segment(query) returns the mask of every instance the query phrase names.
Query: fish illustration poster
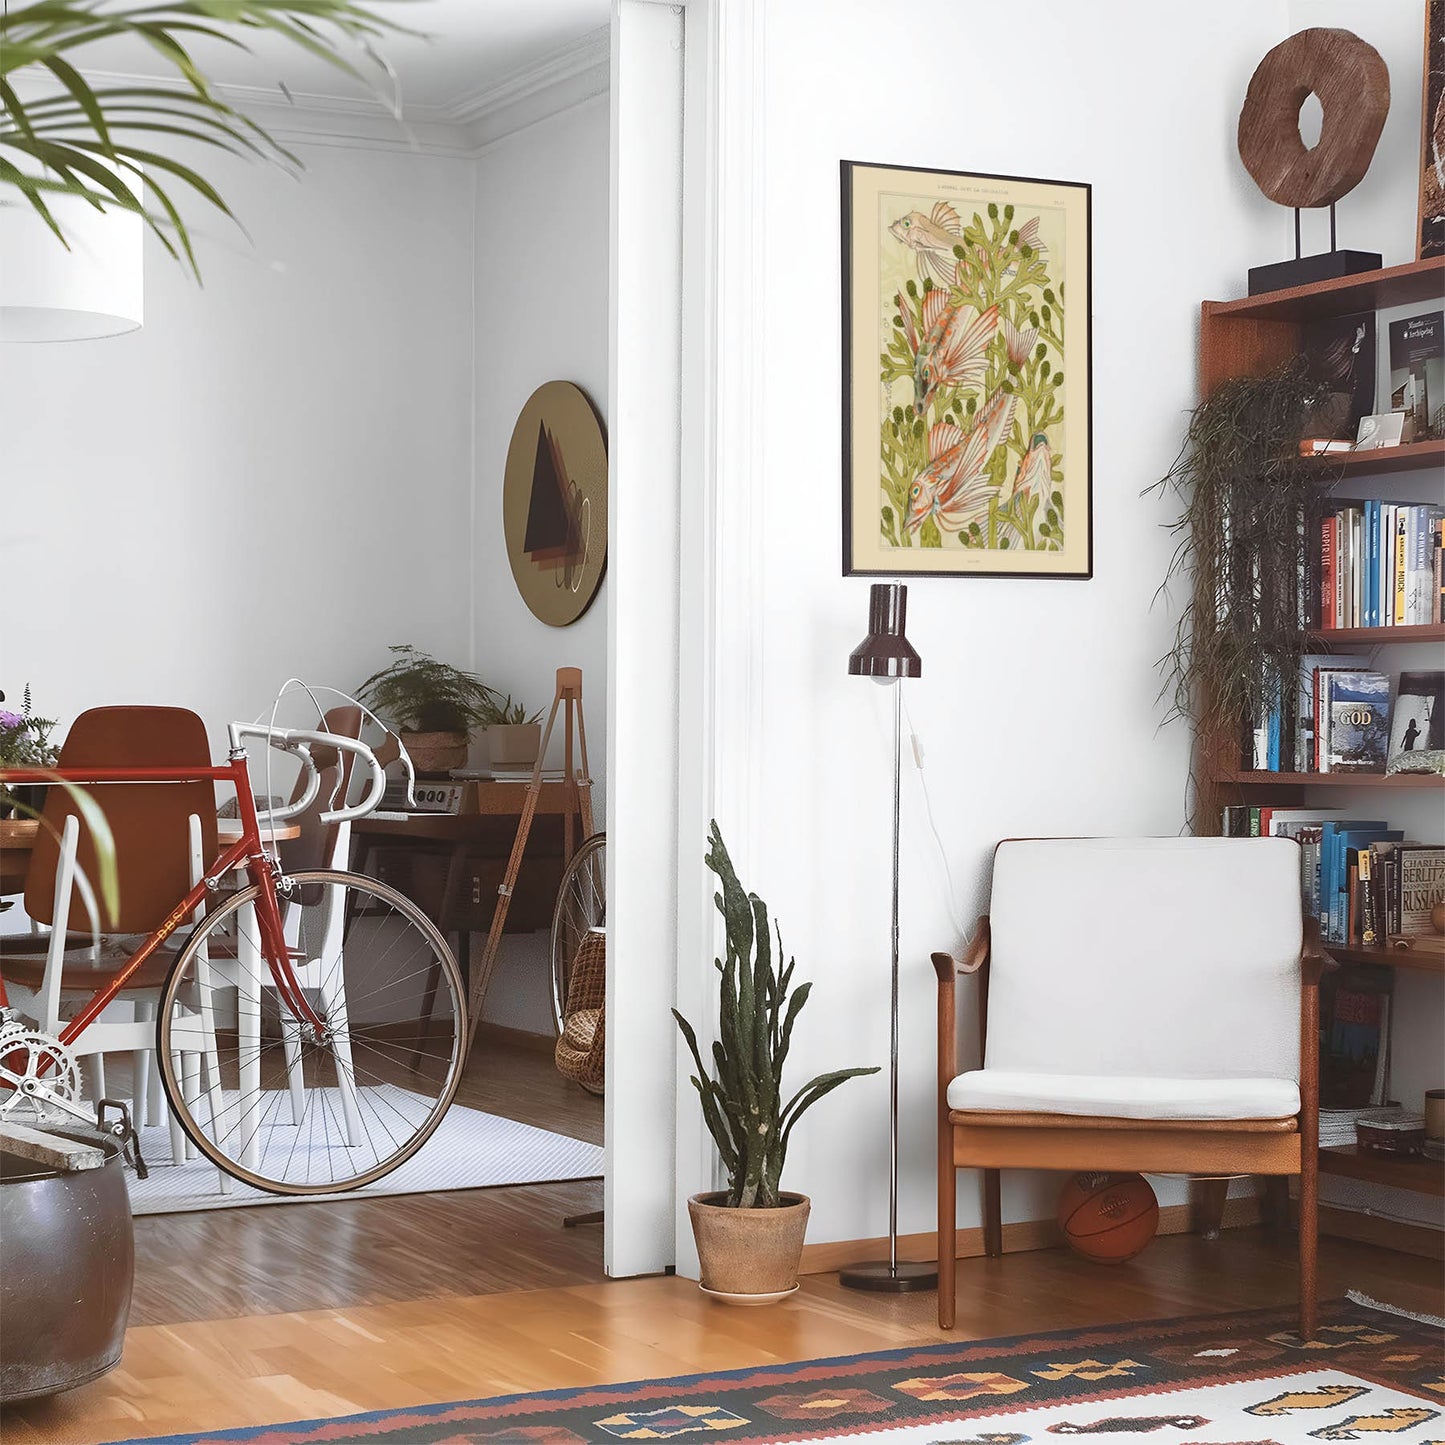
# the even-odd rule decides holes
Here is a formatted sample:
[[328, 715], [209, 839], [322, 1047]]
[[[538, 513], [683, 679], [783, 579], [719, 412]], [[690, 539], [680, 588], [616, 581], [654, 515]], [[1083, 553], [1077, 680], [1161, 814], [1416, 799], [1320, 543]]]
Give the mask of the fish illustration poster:
[[1089, 186], [1080, 184], [844, 163], [845, 398], [844, 572], [851, 573], [1091, 576]]

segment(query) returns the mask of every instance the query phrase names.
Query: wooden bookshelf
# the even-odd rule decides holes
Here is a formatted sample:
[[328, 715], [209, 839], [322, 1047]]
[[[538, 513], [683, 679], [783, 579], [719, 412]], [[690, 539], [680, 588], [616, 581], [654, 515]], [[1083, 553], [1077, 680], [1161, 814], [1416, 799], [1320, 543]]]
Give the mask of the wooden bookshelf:
[[1340, 629], [1322, 629], [1309, 633], [1312, 642], [1327, 646], [1333, 644], [1376, 646], [1385, 644], [1438, 643], [1445, 642], [1445, 624], [1413, 624], [1395, 626]]
[[1415, 471], [1437, 471], [1445, 466], [1445, 439], [1431, 439], [1357, 452], [1341, 452], [1308, 459], [1313, 463], [1323, 483], [1353, 477], [1393, 474]]
[[1445, 978], [1445, 956], [1438, 952], [1423, 950], [1418, 951], [1406, 948], [1368, 947], [1350, 946], [1325, 942], [1321, 945], [1325, 953], [1338, 963], [1363, 964], [1422, 972]]
[[1225, 770], [1213, 774], [1212, 782], [1223, 785], [1280, 788], [1350, 787], [1439, 790], [1445, 787], [1445, 776], [1423, 773], [1386, 775], [1382, 773], [1314, 772], [1305, 773], [1245, 770]]
[[[1438, 304], [1445, 287], [1445, 256], [1376, 271], [1231, 301], [1204, 301], [1201, 306], [1198, 382], [1201, 397], [1236, 376], [1265, 376], [1300, 353], [1303, 322], [1404, 305]], [[1202, 832], [1218, 831], [1223, 805], [1286, 800], [1295, 807], [1342, 789], [1403, 790], [1410, 796], [1437, 796], [1445, 787], [1445, 778], [1428, 774], [1258, 772], [1227, 762], [1238, 753], [1235, 738], [1196, 738], [1197, 824]], [[1437, 489], [1445, 468], [1445, 441], [1431, 440], [1365, 452], [1328, 454], [1312, 459], [1311, 470], [1322, 490], [1346, 478], [1393, 478]], [[1322, 1173], [1445, 1197], [1445, 1164], [1416, 1157], [1384, 1155], [1347, 1146], [1320, 1150], [1319, 1161]], [[1445, 643], [1445, 626], [1435, 625], [1323, 630], [1311, 634], [1312, 644], [1321, 650]], [[1327, 954], [1340, 963], [1371, 964], [1445, 980], [1445, 957], [1433, 952], [1323, 945]], [[1370, 1219], [1374, 1242], [1409, 1250], [1411, 1226]], [[1362, 1216], [1344, 1215], [1353, 1227]]]
[[1360, 1150], [1354, 1145], [1320, 1149], [1318, 1153], [1321, 1173], [1357, 1179], [1435, 1196], [1445, 1196], [1445, 1164], [1419, 1156], [1400, 1156]]
[[1205, 306], [1216, 316], [1257, 320], [1298, 322], [1315, 318], [1417, 303], [1438, 302], [1445, 287], [1445, 255], [1400, 265], [1224, 302], [1205, 302]]

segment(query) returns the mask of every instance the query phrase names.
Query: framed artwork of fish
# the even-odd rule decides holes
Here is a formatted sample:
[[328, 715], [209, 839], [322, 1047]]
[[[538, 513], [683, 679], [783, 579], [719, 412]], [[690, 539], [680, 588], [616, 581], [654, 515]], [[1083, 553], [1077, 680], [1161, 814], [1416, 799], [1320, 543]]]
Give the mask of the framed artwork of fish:
[[842, 162], [843, 282], [843, 574], [1088, 578], [1092, 576], [1090, 186], [1084, 183]]

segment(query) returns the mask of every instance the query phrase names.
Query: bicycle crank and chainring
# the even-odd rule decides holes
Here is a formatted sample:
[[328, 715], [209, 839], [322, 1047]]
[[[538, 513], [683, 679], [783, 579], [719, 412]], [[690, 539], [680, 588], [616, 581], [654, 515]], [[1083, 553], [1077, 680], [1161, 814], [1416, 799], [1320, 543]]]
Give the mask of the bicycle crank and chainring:
[[0, 1029], [0, 1117], [15, 1123], [52, 1118], [55, 1109], [91, 1122], [92, 1115], [80, 1105], [80, 1075], [74, 1056], [67, 1046], [51, 1035], [11, 1023]]

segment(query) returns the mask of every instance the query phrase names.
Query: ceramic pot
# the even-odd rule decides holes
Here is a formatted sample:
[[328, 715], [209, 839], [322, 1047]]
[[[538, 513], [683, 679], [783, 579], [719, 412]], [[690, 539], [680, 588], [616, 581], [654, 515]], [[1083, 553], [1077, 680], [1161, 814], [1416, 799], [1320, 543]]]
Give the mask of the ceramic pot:
[[4, 1239], [5, 1261], [0, 1276], [0, 1402], [7, 1403], [72, 1388], [105, 1374], [120, 1362], [132, 1292], [134, 1256], [132, 1217], [119, 1146], [113, 1138], [81, 1129], [56, 1132], [106, 1151], [106, 1163], [100, 1168], [68, 1173], [9, 1153], [0, 1154], [0, 1236]]
[[541, 725], [537, 723], [493, 725], [486, 730], [485, 738], [489, 761], [492, 767], [515, 769], [534, 766], [541, 745]]
[[688, 1207], [701, 1265], [701, 1284], [704, 1290], [731, 1303], [767, 1303], [791, 1293], [798, 1283], [798, 1271], [810, 1207], [807, 1196], [783, 1192], [779, 1208], [746, 1209], [726, 1207], [726, 1193], [702, 1193], [689, 1198]]
[[431, 777], [447, 777], [452, 769], [464, 768], [467, 762], [468, 748], [468, 735], [464, 732], [445, 731], [435, 732], [415, 732], [403, 730], [400, 735], [402, 743], [406, 747], [418, 776]]

